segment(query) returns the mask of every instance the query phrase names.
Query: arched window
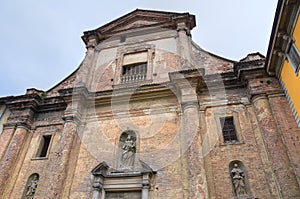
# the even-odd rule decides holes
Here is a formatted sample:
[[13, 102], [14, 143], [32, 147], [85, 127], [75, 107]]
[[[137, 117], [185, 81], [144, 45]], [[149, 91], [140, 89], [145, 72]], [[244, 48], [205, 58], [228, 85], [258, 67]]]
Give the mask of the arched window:
[[133, 169], [135, 160], [136, 152], [136, 136], [135, 132], [131, 130], [127, 130], [121, 134], [119, 142], [119, 165], [118, 163], [119, 169], [125, 169], [125, 170], [129, 169], [129, 170]]
[[237, 160], [233, 161], [229, 164], [230, 175], [232, 183], [234, 195], [238, 198], [243, 197], [250, 196], [250, 189], [248, 180], [246, 170], [242, 162]]
[[33, 174], [29, 177], [27, 181], [26, 186], [23, 193], [22, 199], [33, 199], [36, 191], [36, 189], [38, 185], [39, 178], [39, 174], [35, 173]]

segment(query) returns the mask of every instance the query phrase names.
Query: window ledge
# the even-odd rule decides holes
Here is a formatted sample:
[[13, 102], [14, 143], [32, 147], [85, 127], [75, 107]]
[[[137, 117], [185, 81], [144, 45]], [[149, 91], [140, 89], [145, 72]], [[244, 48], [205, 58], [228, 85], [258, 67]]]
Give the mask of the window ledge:
[[150, 80], [146, 80], [134, 82], [125, 83], [121, 83], [113, 85], [113, 86], [115, 89], [124, 88], [133, 87], [137, 87], [143, 85], [152, 83], [152, 82], [151, 78]]
[[35, 158], [31, 158], [31, 160], [45, 160], [49, 158], [47, 157], [33, 157]]
[[221, 142], [220, 146], [236, 145], [241, 145], [246, 143], [242, 141], [233, 141], [229, 142], [230, 141], [222, 143]]

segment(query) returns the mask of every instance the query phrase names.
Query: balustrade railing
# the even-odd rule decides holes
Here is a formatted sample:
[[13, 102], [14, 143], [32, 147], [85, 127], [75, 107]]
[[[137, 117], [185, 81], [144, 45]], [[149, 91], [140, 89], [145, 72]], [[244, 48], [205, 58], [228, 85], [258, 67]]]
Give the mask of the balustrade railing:
[[129, 83], [142, 81], [146, 79], [147, 69], [147, 63], [137, 63], [139, 64], [135, 64], [124, 66], [123, 65], [123, 69], [121, 79], [121, 83]]

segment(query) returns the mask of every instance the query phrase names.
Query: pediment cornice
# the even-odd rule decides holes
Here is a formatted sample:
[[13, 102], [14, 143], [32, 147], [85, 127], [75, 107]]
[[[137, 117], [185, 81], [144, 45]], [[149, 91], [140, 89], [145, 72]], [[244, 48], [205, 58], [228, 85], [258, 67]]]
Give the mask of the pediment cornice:
[[177, 29], [179, 24], [184, 23], [188, 33], [196, 26], [195, 16], [188, 13], [179, 13], [159, 11], [137, 9], [129, 13], [98, 28], [93, 30], [85, 31], [82, 39], [88, 47], [91, 41], [99, 43], [99, 42], [118, 34], [121, 34], [126, 31], [140, 28], [144, 28], [153, 27], [160, 28]]

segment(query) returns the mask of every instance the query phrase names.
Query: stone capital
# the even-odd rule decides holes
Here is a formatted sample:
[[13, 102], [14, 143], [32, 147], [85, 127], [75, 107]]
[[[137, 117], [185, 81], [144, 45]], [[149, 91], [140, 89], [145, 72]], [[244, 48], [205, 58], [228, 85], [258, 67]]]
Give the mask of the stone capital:
[[197, 108], [197, 110], [199, 106], [198, 101], [199, 100], [193, 100], [189, 101], [185, 101], [181, 102], [181, 106], [182, 110], [183, 111], [189, 108]]
[[265, 94], [258, 94], [260, 95], [256, 95], [252, 96], [252, 97], [251, 101], [254, 103], [259, 100], [264, 99], [268, 99], [267, 95]]
[[22, 128], [28, 131], [28, 130], [32, 129], [30, 124], [26, 122], [7, 122], [9, 123], [5, 123], [3, 126], [4, 129], [11, 129]]
[[79, 116], [73, 115], [64, 115], [62, 119], [66, 122], [73, 122], [77, 124], [81, 124], [81, 120]]
[[16, 128], [22, 128], [26, 130], [27, 131], [28, 131], [32, 128], [31, 127], [28, 123], [24, 122], [20, 122], [16, 124]]

